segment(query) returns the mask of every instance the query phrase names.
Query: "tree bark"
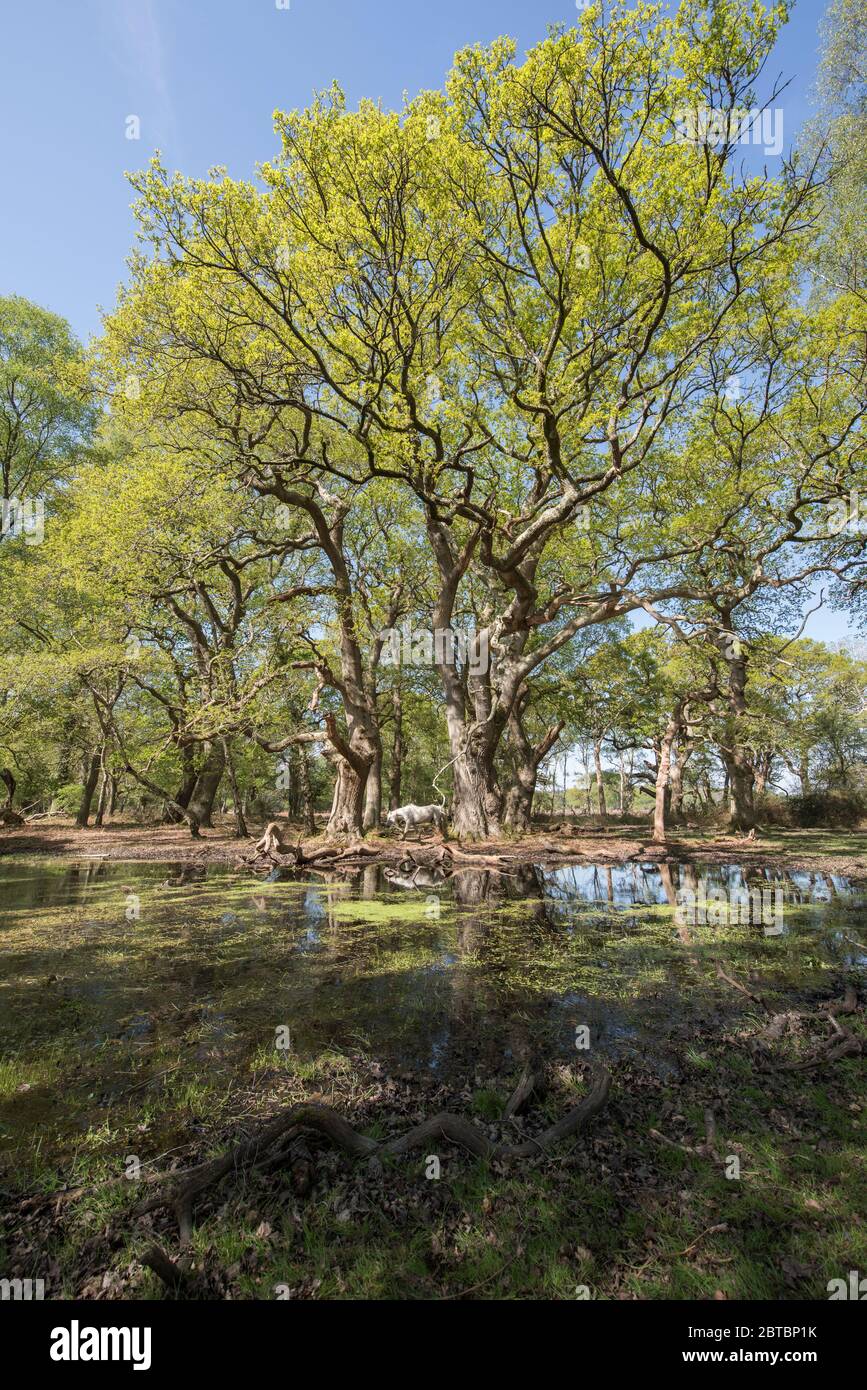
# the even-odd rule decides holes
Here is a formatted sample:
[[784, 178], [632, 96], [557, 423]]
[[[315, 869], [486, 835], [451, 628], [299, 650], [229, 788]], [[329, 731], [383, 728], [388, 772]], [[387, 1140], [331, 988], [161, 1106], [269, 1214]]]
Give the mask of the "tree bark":
[[662, 842], [666, 841], [667, 823], [667, 813], [669, 802], [669, 782], [671, 766], [671, 749], [681, 727], [683, 706], [683, 702], [679, 701], [668, 721], [659, 749], [659, 756], [655, 787], [655, 799], [653, 825], [653, 840]]
[[763, 795], [770, 780], [773, 767], [773, 754], [766, 750], [760, 757], [757, 763], [754, 791], [755, 798]]
[[428, 535], [439, 571], [440, 583], [432, 617], [434, 646], [434, 662], [442, 683], [450, 751], [450, 768], [452, 776], [452, 824], [458, 838], [482, 839], [497, 835], [500, 829], [501, 797], [494, 774], [493, 752], [505, 722], [502, 712], [498, 712], [496, 729], [491, 726], [490, 670], [480, 671], [474, 676], [459, 670], [452, 623], [457, 592], [478, 541], [477, 531], [456, 554], [445, 525], [430, 507], [427, 518]]
[[363, 815], [366, 779], [361, 771], [354, 767], [350, 761], [341, 755], [336, 756], [337, 773], [327, 831], [332, 834], [351, 834], [363, 830]]
[[[181, 749], [182, 773], [182, 781], [174, 799], [177, 807], [188, 807], [197, 782], [197, 775], [192, 744], [185, 744]], [[183, 818], [176, 807], [167, 806], [163, 819], [165, 824], [175, 824], [180, 822]]]
[[0, 780], [6, 786], [7, 794], [5, 805], [5, 809], [12, 809], [17, 782], [10, 768], [0, 769]]
[[475, 729], [467, 730], [464, 721], [447, 717], [451, 750], [455, 754], [452, 766], [453, 786], [453, 800], [452, 821], [457, 838], [482, 839], [496, 836], [500, 830], [501, 798], [493, 776], [493, 768], [484, 748], [484, 740]]
[[377, 747], [368, 736], [367, 720], [363, 718], [354, 719], [351, 733], [346, 738], [338, 731], [335, 717], [329, 713], [325, 719], [337, 772], [327, 830], [329, 834], [362, 835], [366, 785]]
[[507, 729], [510, 785], [506, 791], [503, 804], [503, 825], [513, 833], [524, 834], [531, 830], [533, 801], [536, 789], [539, 768], [554, 746], [564, 726], [562, 721], [548, 729], [541, 741], [535, 747], [528, 738], [523, 725], [523, 715], [530, 693], [525, 689], [512, 711]]
[[532, 821], [532, 805], [535, 788], [535, 773], [532, 785], [527, 785], [522, 778], [515, 780], [506, 791], [503, 808], [503, 824], [505, 829], [516, 834], [525, 834], [530, 830]]
[[96, 750], [91, 755], [84, 784], [82, 797], [75, 823], [76, 828], [86, 828], [88, 824], [92, 802], [100, 772], [101, 760], [101, 750]]
[[368, 775], [365, 790], [363, 820], [363, 828], [366, 830], [378, 828], [380, 824], [382, 788], [382, 756], [381, 749], [377, 747]]
[[206, 745], [205, 758], [199, 770], [192, 794], [187, 804], [187, 809], [200, 827], [212, 828], [212, 816], [214, 803], [225, 769], [225, 752], [220, 739]]
[[730, 822], [731, 828], [744, 831], [752, 829], [755, 824], [754, 788], [755, 778], [754, 770], [742, 749], [736, 749], [732, 755], [724, 755], [728, 775], [730, 806]]
[[604, 787], [604, 782], [601, 755], [601, 739], [594, 739], [594, 760], [597, 796], [598, 814], [604, 821], [607, 817], [607, 808]]
[[391, 755], [389, 808], [393, 810], [401, 805], [401, 797], [403, 762], [403, 711], [402, 694], [399, 682], [393, 686], [392, 696], [393, 718], [394, 722]]
[[102, 828], [104, 824], [105, 813], [108, 801], [109, 779], [103, 756], [97, 811], [94, 823], [95, 827]]
[[316, 834], [315, 809], [311, 785], [309, 760], [306, 748], [301, 745], [298, 767], [301, 793], [301, 809], [305, 827], [310, 835]]
[[683, 820], [684, 772], [686, 764], [694, 751], [691, 743], [685, 738], [678, 738], [674, 750], [675, 755], [670, 772], [670, 813], [672, 822], [676, 823]]
[[726, 722], [725, 746], [721, 751], [728, 775], [730, 798], [730, 824], [733, 829], [748, 831], [755, 826], [754, 788], [755, 774], [747, 747], [747, 729], [748, 713], [746, 693], [747, 675], [747, 652], [734, 631], [731, 610], [725, 609], [721, 613], [723, 628], [719, 645], [728, 673], [727, 701], [730, 713]]
[[224, 756], [225, 765], [227, 770], [231, 792], [236, 823], [235, 838], [244, 839], [248, 837], [248, 829], [245, 821], [241, 797], [239, 790], [235, 768], [230, 747], [228, 742], [225, 738], [221, 740]]

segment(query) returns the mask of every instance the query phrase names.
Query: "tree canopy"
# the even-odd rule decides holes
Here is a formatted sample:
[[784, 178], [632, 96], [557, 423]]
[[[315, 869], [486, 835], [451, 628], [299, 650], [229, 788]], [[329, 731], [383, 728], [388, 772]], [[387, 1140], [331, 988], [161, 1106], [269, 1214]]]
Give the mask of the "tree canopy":
[[[32, 798], [80, 784], [78, 820], [105, 813], [120, 789], [199, 833], [223, 788], [243, 832], [249, 808], [282, 793], [312, 827], [315, 802], [330, 791], [329, 831], [354, 833], [377, 826], [386, 798], [449, 796], [456, 832], [479, 837], [527, 827], [540, 768], [564, 746], [592, 751], [599, 814], [607, 815], [603, 764], [620, 769], [620, 812], [647, 789], [659, 837], [688, 794], [705, 807], [724, 791], [735, 823], [748, 828], [780, 768], [807, 792], [818, 781], [856, 791], [863, 776], [863, 663], [801, 639], [804, 611], [819, 584], [856, 615], [864, 594], [861, 531], [835, 521], [864, 485], [865, 300], [856, 256], [864, 169], [840, 153], [865, 117], [858, 4], [837, 0], [828, 17], [821, 123], [770, 172], [748, 173], [737, 148], [740, 114], [775, 102], [778, 89], [756, 91], [788, 6], [684, 0], [672, 16], [647, 3], [588, 9], [575, 29], [554, 29], [521, 60], [509, 39], [460, 51], [441, 89], [408, 98], [400, 112], [364, 100], [354, 111], [336, 85], [302, 111], [274, 113], [279, 150], [246, 181], [214, 168], [205, 179], [170, 172], [158, 157], [133, 176], [140, 241], [104, 333], [86, 362], [63, 322], [20, 299], [0, 300], [0, 449], [4, 497], [40, 496], [50, 513], [43, 544], [10, 526], [0, 561], [10, 599], [4, 618], [3, 757]], [[50, 730], [51, 767], [27, 749], [34, 722]], [[810, 717], [798, 722], [785, 691], [809, 691]]]

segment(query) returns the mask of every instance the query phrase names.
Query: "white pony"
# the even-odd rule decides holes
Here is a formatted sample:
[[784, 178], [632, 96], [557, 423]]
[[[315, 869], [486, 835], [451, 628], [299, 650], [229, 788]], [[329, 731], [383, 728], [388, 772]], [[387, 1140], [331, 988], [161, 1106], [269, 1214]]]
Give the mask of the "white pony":
[[440, 831], [444, 831], [447, 819], [447, 813], [444, 806], [436, 804], [421, 806], [411, 803], [388, 812], [386, 818], [386, 825], [391, 826], [396, 826], [401, 829], [401, 838], [405, 839], [409, 828], [432, 824]]

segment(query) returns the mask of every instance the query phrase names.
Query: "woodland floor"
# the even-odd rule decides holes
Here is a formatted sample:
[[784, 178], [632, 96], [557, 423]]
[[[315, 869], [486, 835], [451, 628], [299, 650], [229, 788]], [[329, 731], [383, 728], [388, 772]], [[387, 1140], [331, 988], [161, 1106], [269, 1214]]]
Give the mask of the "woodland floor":
[[[169, 1213], [135, 1216], [129, 1184], [107, 1179], [132, 1142], [146, 1146], [157, 1108], [170, 1153], [156, 1166], [192, 1164], [224, 1151], [281, 1107], [300, 1101], [325, 1102], [373, 1138], [389, 1137], [444, 1109], [469, 1116], [493, 1137], [504, 1131], [494, 1119], [516, 1077], [485, 1075], [455, 1090], [417, 1073], [391, 1074], [365, 1056], [324, 1055], [299, 1073], [264, 1067], [223, 1091], [203, 1074], [198, 1084], [128, 1098], [74, 1164], [74, 1176], [34, 1157], [31, 1171], [3, 1174], [5, 1214], [0, 1218], [0, 1252], [6, 1277], [46, 1277], [52, 1298], [359, 1299], [826, 1299], [828, 1281], [867, 1264], [863, 1058], [855, 1057], [804, 1072], [778, 1069], [810, 1052], [809, 1025], [769, 1045], [769, 1023], [734, 993], [724, 1008], [710, 1005], [701, 1030], [672, 1021], [668, 1038], [675, 1064], [666, 1077], [635, 1061], [617, 1066], [609, 1104], [581, 1136], [518, 1167], [491, 1163], [440, 1144], [442, 1180], [426, 1180], [424, 1152], [374, 1167], [337, 1151], [314, 1134], [299, 1161], [234, 1174], [197, 1203], [186, 1289], [171, 1294], [142, 1261], [155, 1242], [173, 1261], [179, 1254], [177, 1225]], [[558, 1075], [541, 1113], [554, 1116], [575, 1099], [574, 1080]], [[702, 1153], [707, 1108], [712, 1107], [719, 1136], [716, 1156]], [[734, 1155], [741, 1164], [740, 1181], [728, 1181], [724, 1166]]]
[[[185, 1168], [224, 1153], [288, 1105], [327, 1104], [373, 1140], [390, 1139], [443, 1110], [467, 1117], [494, 1142], [535, 1137], [587, 1092], [586, 1068], [550, 1061], [543, 1093], [517, 1121], [500, 1118], [520, 1071], [515, 1060], [483, 1061], [482, 1040], [469, 1036], [450, 1076], [383, 1064], [369, 1047], [351, 1045], [276, 1060], [272, 1046], [238, 1064], [207, 1046], [184, 1047], [144, 1073], [135, 1029], [97, 1048], [82, 1046], [89, 998], [67, 988], [66, 973], [106, 970], [119, 988], [130, 966], [129, 956], [94, 963], [93, 947], [64, 907], [44, 940], [29, 943], [25, 919], [9, 984], [33, 1007], [0, 1062], [0, 1275], [47, 1279], [48, 1298], [373, 1299], [826, 1299], [828, 1281], [867, 1267], [867, 1104], [864, 1099], [866, 957], [821, 951], [810, 932], [786, 936], [787, 948], [736, 927], [717, 929], [683, 946], [679, 975], [654, 965], [654, 949], [671, 950], [670, 909], [661, 905], [632, 927], [610, 928], [610, 959], [621, 936], [631, 962], [631, 1011], [653, 1005], [654, 1055], [637, 1047], [612, 1059], [609, 1102], [582, 1133], [517, 1165], [479, 1159], [442, 1141], [429, 1146], [442, 1160], [442, 1178], [432, 1182], [425, 1173], [426, 1150], [376, 1163], [352, 1158], [313, 1132], [291, 1158], [234, 1171], [198, 1199], [183, 1290], [170, 1293], [146, 1262], [155, 1243], [174, 1261], [181, 1252], [177, 1222], [168, 1211], [136, 1212], [142, 1189], [116, 1177], [128, 1154], [141, 1153], [149, 1171]], [[661, 851], [638, 826], [564, 834], [552, 825], [525, 839], [473, 847], [524, 863], [620, 863], [658, 858], [810, 870], [867, 882], [867, 833], [779, 831], [752, 840], [687, 831]], [[235, 865], [245, 847], [225, 825], [194, 842], [183, 829], [121, 825], [83, 831], [55, 820], [0, 833], [1, 855]], [[182, 943], [142, 921], [140, 952], [166, 974], [166, 1016], [173, 1011], [171, 984], [183, 960]], [[239, 937], [223, 963], [226, 990], [241, 984], [240, 962], [254, 947]], [[178, 894], [176, 917], [193, 911], [200, 890], [161, 888]], [[863, 909], [853, 903], [844, 923], [863, 944]], [[382, 836], [383, 863], [414, 847]], [[191, 917], [190, 940], [205, 955], [213, 943]], [[378, 939], [391, 929], [385, 914], [369, 928]], [[739, 1181], [725, 1174], [733, 1156], [741, 1164]], [[49, 975], [54, 952], [66, 952], [56, 975]], [[130, 1070], [117, 1089], [118, 1061]], [[520, 1010], [535, 1006], [528, 987]]]
[[[755, 839], [695, 828], [674, 831], [663, 849], [641, 825], [593, 827], [578, 821], [573, 825], [555, 821], [525, 837], [465, 843], [464, 850], [477, 856], [495, 855], [516, 865], [559, 862], [622, 863], [670, 858], [700, 865], [735, 860], [745, 868], [777, 867], [843, 875], [856, 883], [867, 883], [867, 829], [849, 831], [834, 829], [793, 830], [777, 828], [757, 832]], [[116, 821], [103, 828], [76, 829], [71, 820], [56, 818], [13, 829], [0, 829], [0, 855], [46, 855], [68, 858], [235, 865], [250, 843], [236, 838], [230, 820], [192, 840], [185, 826], [152, 826]], [[400, 860], [408, 851], [416, 858], [453, 841], [433, 832], [403, 841], [393, 832], [365, 835], [364, 843], [384, 863]], [[291, 827], [289, 837], [309, 852], [328, 844], [325, 836], [307, 837], [300, 826]]]

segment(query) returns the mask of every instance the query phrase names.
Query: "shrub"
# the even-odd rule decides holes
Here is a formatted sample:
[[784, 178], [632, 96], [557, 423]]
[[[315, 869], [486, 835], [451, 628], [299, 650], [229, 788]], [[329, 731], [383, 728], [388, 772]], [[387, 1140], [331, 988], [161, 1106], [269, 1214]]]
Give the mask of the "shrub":
[[57, 789], [53, 795], [51, 807], [51, 812], [75, 817], [80, 809], [83, 793], [83, 784], [74, 782], [63, 785]]
[[825, 825], [855, 828], [867, 813], [867, 798], [860, 793], [839, 791], [823, 791], [790, 797], [789, 805], [792, 825], [798, 828], [811, 828]]

